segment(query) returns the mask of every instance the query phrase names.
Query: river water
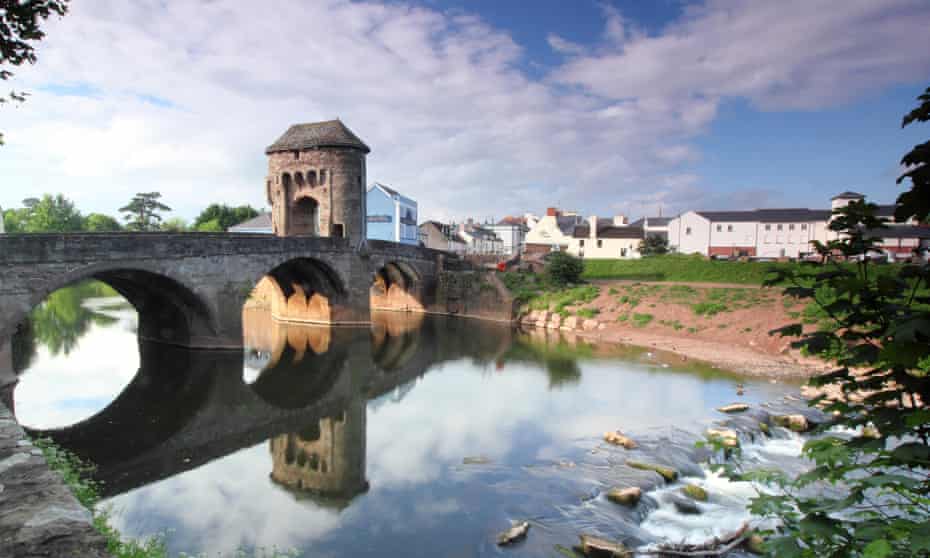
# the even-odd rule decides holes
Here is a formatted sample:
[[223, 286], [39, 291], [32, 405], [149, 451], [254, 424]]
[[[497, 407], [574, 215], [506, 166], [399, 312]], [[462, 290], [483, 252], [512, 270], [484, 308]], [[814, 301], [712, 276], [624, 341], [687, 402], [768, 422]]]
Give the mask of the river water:
[[[621, 540], [632, 546], [662, 541], [701, 540], [737, 528], [747, 517], [744, 509], [752, 489], [708, 475], [693, 441], [721, 415], [713, 409], [738, 400], [755, 406], [797, 392], [797, 386], [734, 376], [671, 356], [637, 349], [604, 347], [550, 332], [521, 332], [494, 323], [397, 313], [375, 315], [371, 328], [335, 328], [283, 325], [258, 308], [245, 311], [245, 353], [196, 351], [138, 342], [133, 307], [93, 283], [59, 291], [33, 312], [30, 333], [18, 336], [13, 357], [21, 377], [13, 395], [17, 418], [34, 434], [46, 435], [98, 465], [96, 475], [117, 528], [131, 538], [165, 534], [170, 551], [224, 556], [238, 550], [295, 550], [307, 556], [560, 556], [583, 532]], [[622, 465], [629, 458], [675, 466], [684, 480], [706, 486], [711, 497], [697, 515], [682, 515], [669, 499], [680, 485], [664, 485], [656, 475]], [[798, 454], [801, 440], [786, 433], [746, 446], [756, 460], [778, 463]], [[648, 495], [633, 511], [605, 500], [606, 489], [628, 485], [642, 486]], [[518, 519], [532, 522], [529, 537], [514, 547], [498, 548], [494, 537]], [[602, 433], [618, 428], [641, 443], [633, 452], [605, 445]]]

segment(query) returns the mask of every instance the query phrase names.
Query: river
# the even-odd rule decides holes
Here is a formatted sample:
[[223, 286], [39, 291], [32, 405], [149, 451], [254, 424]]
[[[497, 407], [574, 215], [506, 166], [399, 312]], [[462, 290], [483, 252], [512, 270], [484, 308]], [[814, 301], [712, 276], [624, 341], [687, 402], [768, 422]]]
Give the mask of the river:
[[[137, 341], [135, 310], [98, 284], [84, 284], [57, 292], [33, 312], [31, 330], [14, 343], [14, 361], [20, 380], [14, 392], [15, 415], [32, 433], [46, 435], [99, 466], [96, 475], [117, 528], [131, 538], [164, 534], [171, 553], [233, 554], [237, 549], [294, 550], [308, 556], [559, 556], [585, 532], [637, 545], [664, 540], [699, 540], [737, 528], [747, 517], [744, 509], [752, 490], [708, 474], [693, 441], [721, 415], [714, 408], [737, 401], [755, 405], [798, 392], [796, 385], [733, 376], [712, 368], [640, 349], [605, 347], [546, 331], [524, 333], [488, 322], [397, 313], [375, 314], [371, 328], [335, 328], [278, 324], [259, 308], [245, 311], [245, 352], [194, 351]], [[628, 456], [675, 466], [686, 481], [705, 485], [711, 497], [698, 515], [682, 515], [663, 496], [679, 486], [662, 486], [654, 474], [622, 466]], [[792, 457], [800, 450], [800, 438], [784, 433], [750, 448], [761, 461]], [[612, 486], [642, 485], [649, 495], [633, 511], [605, 500], [604, 492]], [[518, 519], [532, 522], [529, 537], [514, 547], [498, 548], [494, 537]], [[605, 445], [602, 434], [618, 428], [641, 444], [633, 452]]]

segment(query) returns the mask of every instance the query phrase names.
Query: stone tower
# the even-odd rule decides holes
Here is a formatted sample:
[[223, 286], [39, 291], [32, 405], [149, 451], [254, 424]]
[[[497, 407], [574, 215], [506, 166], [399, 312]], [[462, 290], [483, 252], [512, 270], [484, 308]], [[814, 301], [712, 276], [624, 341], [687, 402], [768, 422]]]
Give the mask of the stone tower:
[[268, 201], [272, 208], [272, 222], [274, 233], [279, 236], [303, 235], [345, 237], [361, 243], [366, 237], [366, 154], [370, 152], [369, 147], [339, 120], [292, 125], [279, 139], [266, 149], [269, 160], [269, 172], [265, 182]]

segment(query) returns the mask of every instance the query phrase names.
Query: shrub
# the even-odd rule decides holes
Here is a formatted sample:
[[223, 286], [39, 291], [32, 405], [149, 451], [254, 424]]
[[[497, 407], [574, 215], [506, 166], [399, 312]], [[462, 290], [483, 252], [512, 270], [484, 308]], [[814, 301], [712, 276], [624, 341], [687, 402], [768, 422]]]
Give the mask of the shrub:
[[652, 321], [654, 317], [652, 314], [644, 313], [645, 314], [637, 313], [633, 313], [633, 322], [636, 327], [644, 327]]
[[546, 277], [552, 284], [562, 286], [573, 283], [578, 283], [584, 270], [584, 264], [582, 260], [567, 253], [563, 252], [554, 252], [549, 255], [544, 271]]

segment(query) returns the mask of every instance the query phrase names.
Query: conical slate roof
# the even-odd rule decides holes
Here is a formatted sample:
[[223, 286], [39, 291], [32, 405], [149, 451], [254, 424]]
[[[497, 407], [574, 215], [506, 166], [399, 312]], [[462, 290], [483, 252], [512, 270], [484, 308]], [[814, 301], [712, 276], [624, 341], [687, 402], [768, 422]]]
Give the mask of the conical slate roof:
[[265, 150], [266, 154], [285, 151], [303, 150], [320, 147], [346, 147], [358, 149], [366, 153], [370, 152], [370, 148], [338, 119], [327, 121], [292, 125], [281, 137]]

